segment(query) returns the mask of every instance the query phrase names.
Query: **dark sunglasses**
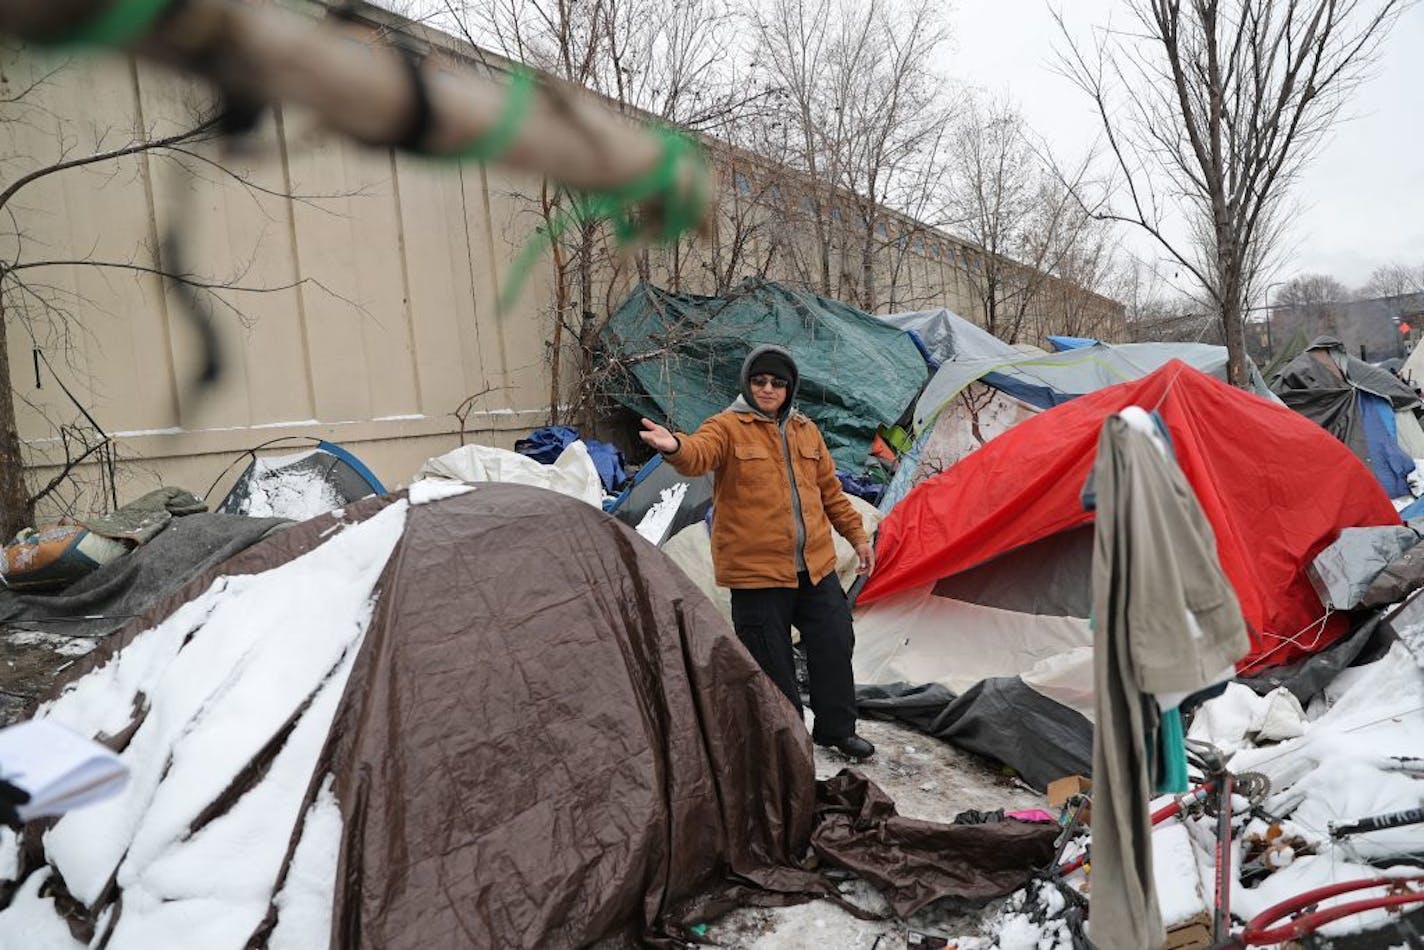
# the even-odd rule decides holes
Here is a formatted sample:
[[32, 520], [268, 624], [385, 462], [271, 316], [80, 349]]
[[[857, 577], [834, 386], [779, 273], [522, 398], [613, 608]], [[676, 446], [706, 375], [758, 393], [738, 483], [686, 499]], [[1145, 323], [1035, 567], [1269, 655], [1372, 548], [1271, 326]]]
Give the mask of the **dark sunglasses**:
[[760, 388], [768, 386], [778, 390], [783, 390], [789, 387], [788, 381], [777, 376], [761, 374], [749, 377], [749, 385], [754, 388]]

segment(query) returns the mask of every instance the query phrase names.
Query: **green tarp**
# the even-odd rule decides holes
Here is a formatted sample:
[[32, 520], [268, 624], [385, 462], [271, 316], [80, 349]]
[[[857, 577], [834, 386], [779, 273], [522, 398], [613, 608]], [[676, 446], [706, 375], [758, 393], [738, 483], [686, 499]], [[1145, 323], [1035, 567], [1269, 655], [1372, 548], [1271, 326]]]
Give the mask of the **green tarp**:
[[791, 350], [802, 373], [797, 407], [818, 424], [840, 469], [860, 471], [878, 425], [896, 422], [925, 382], [929, 371], [913, 342], [900, 330], [849, 305], [750, 277], [726, 298], [673, 293], [641, 283], [610, 320], [601, 335], [606, 357], [621, 364], [638, 384], [610, 386], [607, 394], [635, 411], [689, 433], [710, 416], [726, 408], [738, 396], [738, 374], [745, 356], [758, 344], [776, 344]]

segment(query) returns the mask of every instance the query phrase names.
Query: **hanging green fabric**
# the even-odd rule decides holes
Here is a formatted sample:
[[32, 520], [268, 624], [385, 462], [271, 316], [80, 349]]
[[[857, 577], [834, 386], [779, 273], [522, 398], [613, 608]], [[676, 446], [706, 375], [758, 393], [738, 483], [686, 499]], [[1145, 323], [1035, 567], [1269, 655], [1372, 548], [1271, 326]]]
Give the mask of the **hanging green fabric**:
[[109, 46], [121, 46], [134, 41], [148, 33], [161, 18], [177, 5], [178, 0], [114, 0], [102, 6], [98, 12], [82, 20], [69, 33], [49, 39], [49, 44], [61, 47], [98, 45]]
[[1189, 791], [1184, 727], [1180, 709], [1174, 708], [1160, 714], [1156, 738], [1156, 793], [1161, 794], [1180, 794]]
[[[710, 174], [703, 151], [686, 135], [668, 127], [656, 127], [655, 132], [663, 147], [662, 159], [647, 174], [610, 189], [583, 193], [575, 197], [571, 207], [559, 210], [530, 239], [512, 265], [500, 298], [500, 311], [507, 311], [511, 307], [537, 258], [571, 226], [595, 222], [607, 222], [619, 247], [627, 248], [643, 237], [659, 243], [671, 244], [695, 228], [701, 220], [708, 201]], [[640, 220], [635, 211], [640, 204], [656, 205], [660, 213], [656, 221]], [[690, 186], [685, 191], [679, 187], [679, 170], [685, 162], [693, 167]]]

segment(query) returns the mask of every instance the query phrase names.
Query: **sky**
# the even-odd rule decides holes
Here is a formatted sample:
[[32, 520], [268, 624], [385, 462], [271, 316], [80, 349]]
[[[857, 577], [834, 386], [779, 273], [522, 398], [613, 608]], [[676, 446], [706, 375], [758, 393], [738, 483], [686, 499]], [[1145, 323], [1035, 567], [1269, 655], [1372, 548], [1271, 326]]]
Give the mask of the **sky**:
[[[1289, 242], [1273, 280], [1305, 273], [1326, 273], [1353, 287], [1364, 282], [1375, 267], [1389, 263], [1424, 264], [1424, 55], [1424, 7], [1421, 3], [1403, 14], [1384, 46], [1372, 76], [1361, 87], [1342, 121], [1307, 170], [1294, 196], [1298, 210], [1290, 224]], [[958, 0], [949, 17], [954, 36], [939, 67], [954, 78], [1003, 96], [1018, 107], [1034, 130], [1062, 157], [1083, 156], [1101, 131], [1086, 95], [1054, 71], [1055, 49], [1062, 43], [1047, 0]], [[1122, 23], [1122, 0], [1058, 0], [1075, 35], [1114, 16]], [[1128, 246], [1146, 260], [1161, 256], [1147, 240], [1132, 239]]]

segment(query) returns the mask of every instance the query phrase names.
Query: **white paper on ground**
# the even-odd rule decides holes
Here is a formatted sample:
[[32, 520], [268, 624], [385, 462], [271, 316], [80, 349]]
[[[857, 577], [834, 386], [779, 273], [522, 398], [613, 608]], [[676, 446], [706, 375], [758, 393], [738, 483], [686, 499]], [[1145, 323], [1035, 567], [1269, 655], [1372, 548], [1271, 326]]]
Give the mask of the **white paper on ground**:
[[119, 758], [107, 748], [47, 718], [22, 722], [0, 730], [0, 777], [30, 794], [30, 801], [15, 809], [22, 822], [45, 816], [59, 816], [71, 809], [103, 800], [122, 790], [128, 778], [128, 770]]

